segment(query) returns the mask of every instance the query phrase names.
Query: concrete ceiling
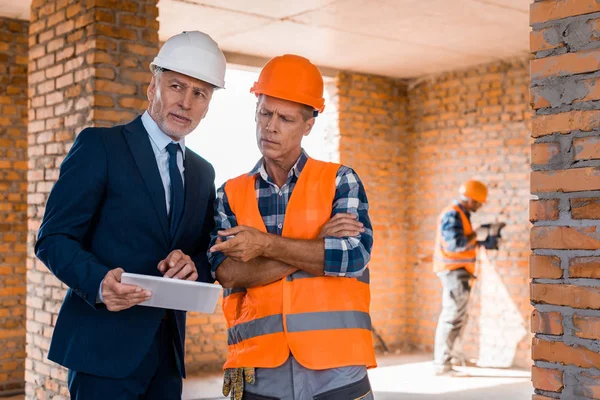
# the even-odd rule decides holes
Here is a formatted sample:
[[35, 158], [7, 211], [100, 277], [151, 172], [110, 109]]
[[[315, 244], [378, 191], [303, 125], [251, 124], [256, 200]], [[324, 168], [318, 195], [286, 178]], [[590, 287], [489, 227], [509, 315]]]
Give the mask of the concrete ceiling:
[[[529, 7], [532, 0], [314, 0], [292, 1], [269, 0], [159, 0], [160, 39], [164, 40], [180, 31], [197, 29], [209, 33], [224, 51], [268, 58], [285, 53], [295, 53], [308, 57], [319, 66], [403, 78], [411, 78], [527, 54], [529, 46]], [[28, 17], [28, 0], [0, 0], [0, 14], [23, 19]]]

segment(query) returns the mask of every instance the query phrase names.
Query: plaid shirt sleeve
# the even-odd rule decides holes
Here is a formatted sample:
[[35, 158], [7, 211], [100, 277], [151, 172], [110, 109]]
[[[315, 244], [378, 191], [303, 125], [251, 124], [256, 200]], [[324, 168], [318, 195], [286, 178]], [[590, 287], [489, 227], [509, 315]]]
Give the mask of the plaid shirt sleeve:
[[357, 215], [359, 221], [363, 223], [365, 231], [358, 236], [341, 238], [325, 237], [325, 264], [324, 271], [326, 276], [337, 276], [354, 277], [361, 276], [369, 261], [373, 243], [373, 236], [372, 225], [368, 213], [368, 201], [364, 187], [358, 176], [352, 169], [341, 165], [336, 177], [336, 191], [333, 204], [332, 217], [339, 213], [347, 213]]
[[[217, 231], [229, 229], [238, 225], [236, 218], [229, 206], [227, 196], [224, 189], [224, 184], [217, 190], [217, 197], [215, 201], [214, 214], [215, 227], [211, 234], [209, 249], [214, 245], [218, 236]], [[208, 250], [208, 259], [211, 266], [211, 273], [214, 279], [216, 279], [216, 270], [221, 263], [225, 260], [226, 256], [221, 252], [212, 253]]]
[[467, 246], [467, 239], [464, 233], [464, 230], [461, 218], [457, 211], [452, 210], [443, 215], [441, 221], [441, 234], [445, 241], [447, 250], [454, 252], [461, 252], [472, 249], [475, 245]]

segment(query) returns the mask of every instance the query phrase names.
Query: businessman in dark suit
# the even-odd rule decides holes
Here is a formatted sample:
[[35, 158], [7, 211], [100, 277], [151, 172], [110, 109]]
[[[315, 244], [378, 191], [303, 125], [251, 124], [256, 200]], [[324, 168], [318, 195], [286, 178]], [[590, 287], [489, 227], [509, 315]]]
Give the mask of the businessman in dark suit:
[[160, 400], [181, 399], [184, 366], [185, 312], [137, 306], [151, 297], [150, 293], [138, 287], [120, 283], [123, 271], [171, 278], [213, 282], [206, 256], [210, 232], [213, 227], [214, 171], [212, 165], [184, 146], [184, 137], [194, 130], [206, 114], [214, 89], [224, 87], [225, 59], [215, 42], [208, 35], [195, 31], [176, 35], [165, 43], [151, 65], [153, 76], [148, 89], [149, 106], [146, 112], [126, 125], [107, 128], [87, 128], [79, 134], [61, 166], [60, 175], [50, 194], [35, 248], [37, 256], [63, 282], [69, 287], [56, 323], [48, 358], [68, 368], [68, 383], [72, 399], [153, 399]]

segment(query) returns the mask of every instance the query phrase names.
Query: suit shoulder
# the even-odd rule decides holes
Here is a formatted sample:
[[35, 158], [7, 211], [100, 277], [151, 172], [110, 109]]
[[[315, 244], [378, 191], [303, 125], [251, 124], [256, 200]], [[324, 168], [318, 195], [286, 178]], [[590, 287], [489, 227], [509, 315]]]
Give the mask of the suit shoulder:
[[123, 126], [116, 126], [112, 127], [89, 127], [84, 129], [78, 134], [77, 139], [85, 141], [92, 141], [100, 139], [104, 139], [119, 132], [123, 129]]
[[186, 147], [186, 157], [189, 157], [192, 162], [199, 168], [208, 171], [213, 175], [214, 175], [214, 168], [212, 164], [192, 150]]

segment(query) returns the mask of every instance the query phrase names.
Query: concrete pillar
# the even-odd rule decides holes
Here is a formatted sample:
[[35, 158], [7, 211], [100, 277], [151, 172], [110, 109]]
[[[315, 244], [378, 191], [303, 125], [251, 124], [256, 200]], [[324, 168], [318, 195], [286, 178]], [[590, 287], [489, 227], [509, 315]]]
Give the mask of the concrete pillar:
[[32, 0], [29, 35], [29, 163], [29, 223], [27, 273], [27, 336], [26, 395], [28, 399], [45, 399], [67, 396], [66, 371], [61, 367], [47, 360], [50, 339], [66, 289], [33, 254], [33, 247], [49, 191], [57, 178], [60, 165], [78, 133], [85, 127], [112, 125], [129, 121], [146, 107], [146, 89], [151, 77], [148, 66], [158, 50], [158, 15], [157, 0], [81, 0], [76, 2], [65, 0]]
[[25, 285], [27, 228], [27, 79], [28, 21], [0, 18], [0, 395], [23, 390], [24, 383], [25, 347]]
[[532, 348], [533, 366], [533, 383], [538, 399], [555, 398], [599, 398], [600, 376], [597, 369], [600, 364], [600, 280], [599, 267], [600, 247], [600, 129], [599, 90], [600, 52], [597, 35], [600, 19], [600, 2], [588, 0], [546, 0], [531, 4], [531, 50], [535, 57], [531, 62], [531, 100], [536, 113], [532, 123], [532, 136], [535, 141], [532, 147], [531, 193], [538, 197], [531, 204], [531, 247], [534, 253], [530, 263], [531, 287], [531, 300], [535, 307], [532, 317], [532, 329], [535, 334]]

